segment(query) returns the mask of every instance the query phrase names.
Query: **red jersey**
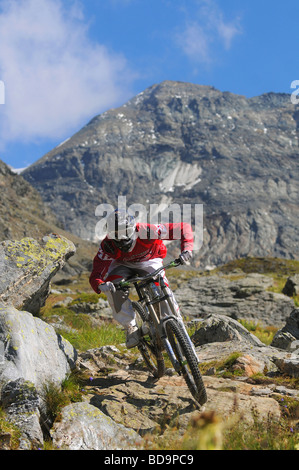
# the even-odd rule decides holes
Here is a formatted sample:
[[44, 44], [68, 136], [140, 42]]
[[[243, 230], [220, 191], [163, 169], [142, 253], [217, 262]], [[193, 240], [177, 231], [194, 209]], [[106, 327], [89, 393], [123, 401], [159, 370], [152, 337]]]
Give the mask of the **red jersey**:
[[127, 252], [122, 252], [114, 243], [112, 239], [105, 238], [101, 243], [98, 252], [93, 261], [93, 269], [89, 279], [92, 288], [98, 293], [98, 286], [105, 281], [102, 280], [107, 273], [110, 265], [113, 260], [128, 262], [143, 262], [155, 258], [165, 258], [168, 250], [162, 240], [172, 240], [181, 239], [181, 251], [187, 250], [192, 252], [193, 248], [193, 233], [190, 225], [186, 223], [150, 224], [145, 224], [137, 223], [136, 229], [137, 233], [137, 237], [134, 245], [131, 251]]

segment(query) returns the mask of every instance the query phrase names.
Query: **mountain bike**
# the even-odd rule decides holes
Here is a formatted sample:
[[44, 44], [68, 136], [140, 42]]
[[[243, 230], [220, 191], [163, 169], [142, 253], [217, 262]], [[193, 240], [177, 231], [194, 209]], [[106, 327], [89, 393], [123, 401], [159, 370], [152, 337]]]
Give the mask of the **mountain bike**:
[[137, 346], [147, 367], [154, 377], [159, 378], [165, 374], [165, 362], [163, 352], [166, 351], [175, 371], [183, 377], [193, 397], [199, 405], [203, 405], [207, 400], [206, 389], [199, 368], [199, 363], [194, 346], [187, 332], [179, 311], [179, 308], [172, 292], [165, 282], [162, 272], [168, 269], [182, 265], [179, 258], [161, 267], [155, 271], [142, 277], [135, 276], [119, 283], [115, 288], [127, 291], [134, 287], [138, 295], [138, 300], [132, 302], [140, 335], [140, 342]]

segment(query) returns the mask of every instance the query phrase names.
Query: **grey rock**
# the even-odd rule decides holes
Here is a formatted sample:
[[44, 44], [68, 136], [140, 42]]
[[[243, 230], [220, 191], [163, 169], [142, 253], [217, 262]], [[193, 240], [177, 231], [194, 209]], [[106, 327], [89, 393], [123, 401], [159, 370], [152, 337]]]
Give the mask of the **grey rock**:
[[[144, 371], [130, 369], [126, 371], [120, 370], [116, 373], [92, 380], [88, 396], [91, 404], [97, 407], [117, 422], [135, 430], [142, 436], [157, 431], [165, 437], [169, 432], [169, 437], [182, 436], [189, 425], [192, 418], [197, 418], [203, 411], [195, 406], [185, 382], [178, 374], [163, 377], [158, 381], [154, 380]], [[225, 419], [242, 416], [242, 421], [249, 423], [253, 422], [252, 408], [256, 410], [260, 419], [267, 420], [270, 416], [279, 420], [280, 412], [278, 402], [268, 397], [250, 396], [250, 391], [254, 386], [243, 381], [204, 375], [203, 379], [208, 392], [208, 401], [205, 406], [205, 412], [213, 411]], [[216, 343], [208, 346], [213, 349]]]
[[33, 384], [21, 378], [17, 380], [6, 383], [1, 392], [1, 405], [6, 414], [7, 418], [21, 431], [21, 436], [19, 446], [20, 449], [25, 450], [29, 450], [36, 449], [43, 446], [44, 439], [40, 422], [40, 398]]
[[299, 274], [291, 276], [287, 279], [287, 280], [282, 292], [286, 295], [290, 296], [290, 297], [299, 295]]
[[253, 275], [247, 275], [243, 274], [239, 279], [232, 280], [225, 276], [221, 275], [197, 276], [182, 284], [175, 290], [175, 296], [181, 308], [183, 316], [190, 319], [203, 318], [210, 314], [225, 315], [238, 320], [243, 319], [247, 321], [266, 326], [275, 326], [279, 328], [283, 327], [286, 320], [294, 309], [294, 301], [288, 297], [281, 294], [278, 294], [265, 290], [274, 282], [270, 277], [257, 274]]
[[196, 346], [200, 346], [204, 344], [215, 342], [238, 341], [245, 341], [253, 345], [261, 347], [263, 344], [257, 337], [252, 334], [237, 321], [226, 316], [216, 315], [209, 315], [202, 323], [200, 328], [193, 334], [191, 338], [195, 345]]
[[268, 396], [272, 395], [273, 391], [269, 388], [259, 388], [257, 389], [252, 389], [252, 390], [251, 394], [255, 396]]
[[292, 345], [296, 338], [288, 332], [285, 332], [281, 330], [280, 331], [276, 333], [272, 341], [271, 345], [274, 347], [285, 350], [291, 350]]
[[53, 327], [28, 312], [20, 311], [11, 306], [9, 307], [2, 305], [0, 309], [0, 387], [5, 385], [6, 383], [22, 379], [31, 383], [40, 391], [46, 382], [53, 382], [59, 385], [62, 381], [75, 365], [77, 353], [71, 344], [61, 336], [57, 335]]
[[297, 349], [298, 346], [297, 343], [299, 339], [299, 309], [293, 309], [289, 317], [287, 317], [286, 322], [283, 328], [278, 331], [275, 335], [271, 344], [272, 346], [283, 349], [288, 350]]
[[71, 450], [134, 450], [141, 441], [140, 436], [132, 430], [125, 428], [123, 425], [115, 423], [111, 418], [92, 405], [83, 402], [69, 405], [62, 410], [61, 420], [54, 425], [51, 434], [53, 441], [53, 445], [62, 449]]
[[19, 309], [23, 309], [35, 314], [39, 312], [50, 292], [50, 282], [56, 272], [64, 266], [66, 262], [76, 251], [74, 244], [65, 238], [55, 234], [51, 234], [38, 241], [29, 237], [18, 241], [5, 240], [0, 245], [0, 302], [8, 305], [12, 305]]
[[291, 357], [287, 358], [274, 358], [274, 361], [281, 373], [288, 375], [295, 378], [299, 378], [299, 355], [292, 355]]
[[280, 394], [283, 395], [297, 397], [299, 396], [299, 391], [297, 390], [290, 389], [284, 386], [275, 386], [274, 390], [275, 392]]

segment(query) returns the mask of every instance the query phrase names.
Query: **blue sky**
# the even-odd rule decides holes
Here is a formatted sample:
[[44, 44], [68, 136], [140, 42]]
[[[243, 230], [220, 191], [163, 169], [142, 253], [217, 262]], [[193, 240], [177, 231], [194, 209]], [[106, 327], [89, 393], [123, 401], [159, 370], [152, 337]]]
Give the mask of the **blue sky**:
[[166, 80], [175, 80], [215, 86], [217, 89], [251, 97], [272, 91], [292, 94], [291, 83], [299, 78], [299, 2], [295, 0], [276, 1], [264, 0], [55, 0], [0, 0], [0, 86], [0, 159], [17, 169], [31, 164], [82, 127], [93, 117], [110, 108], [118, 106], [153, 84]]

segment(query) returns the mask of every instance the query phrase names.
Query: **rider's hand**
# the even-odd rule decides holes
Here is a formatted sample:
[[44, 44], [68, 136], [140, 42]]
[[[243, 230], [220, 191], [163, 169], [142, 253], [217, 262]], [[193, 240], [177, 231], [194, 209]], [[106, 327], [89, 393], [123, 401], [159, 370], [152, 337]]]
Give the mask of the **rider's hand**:
[[192, 257], [192, 252], [187, 250], [186, 250], [182, 252], [179, 257], [181, 261], [182, 264], [187, 264], [187, 263]]
[[116, 290], [115, 286], [112, 282], [108, 281], [108, 282], [100, 284], [99, 286], [99, 290], [103, 293], [111, 292], [112, 293], [116, 292]]

